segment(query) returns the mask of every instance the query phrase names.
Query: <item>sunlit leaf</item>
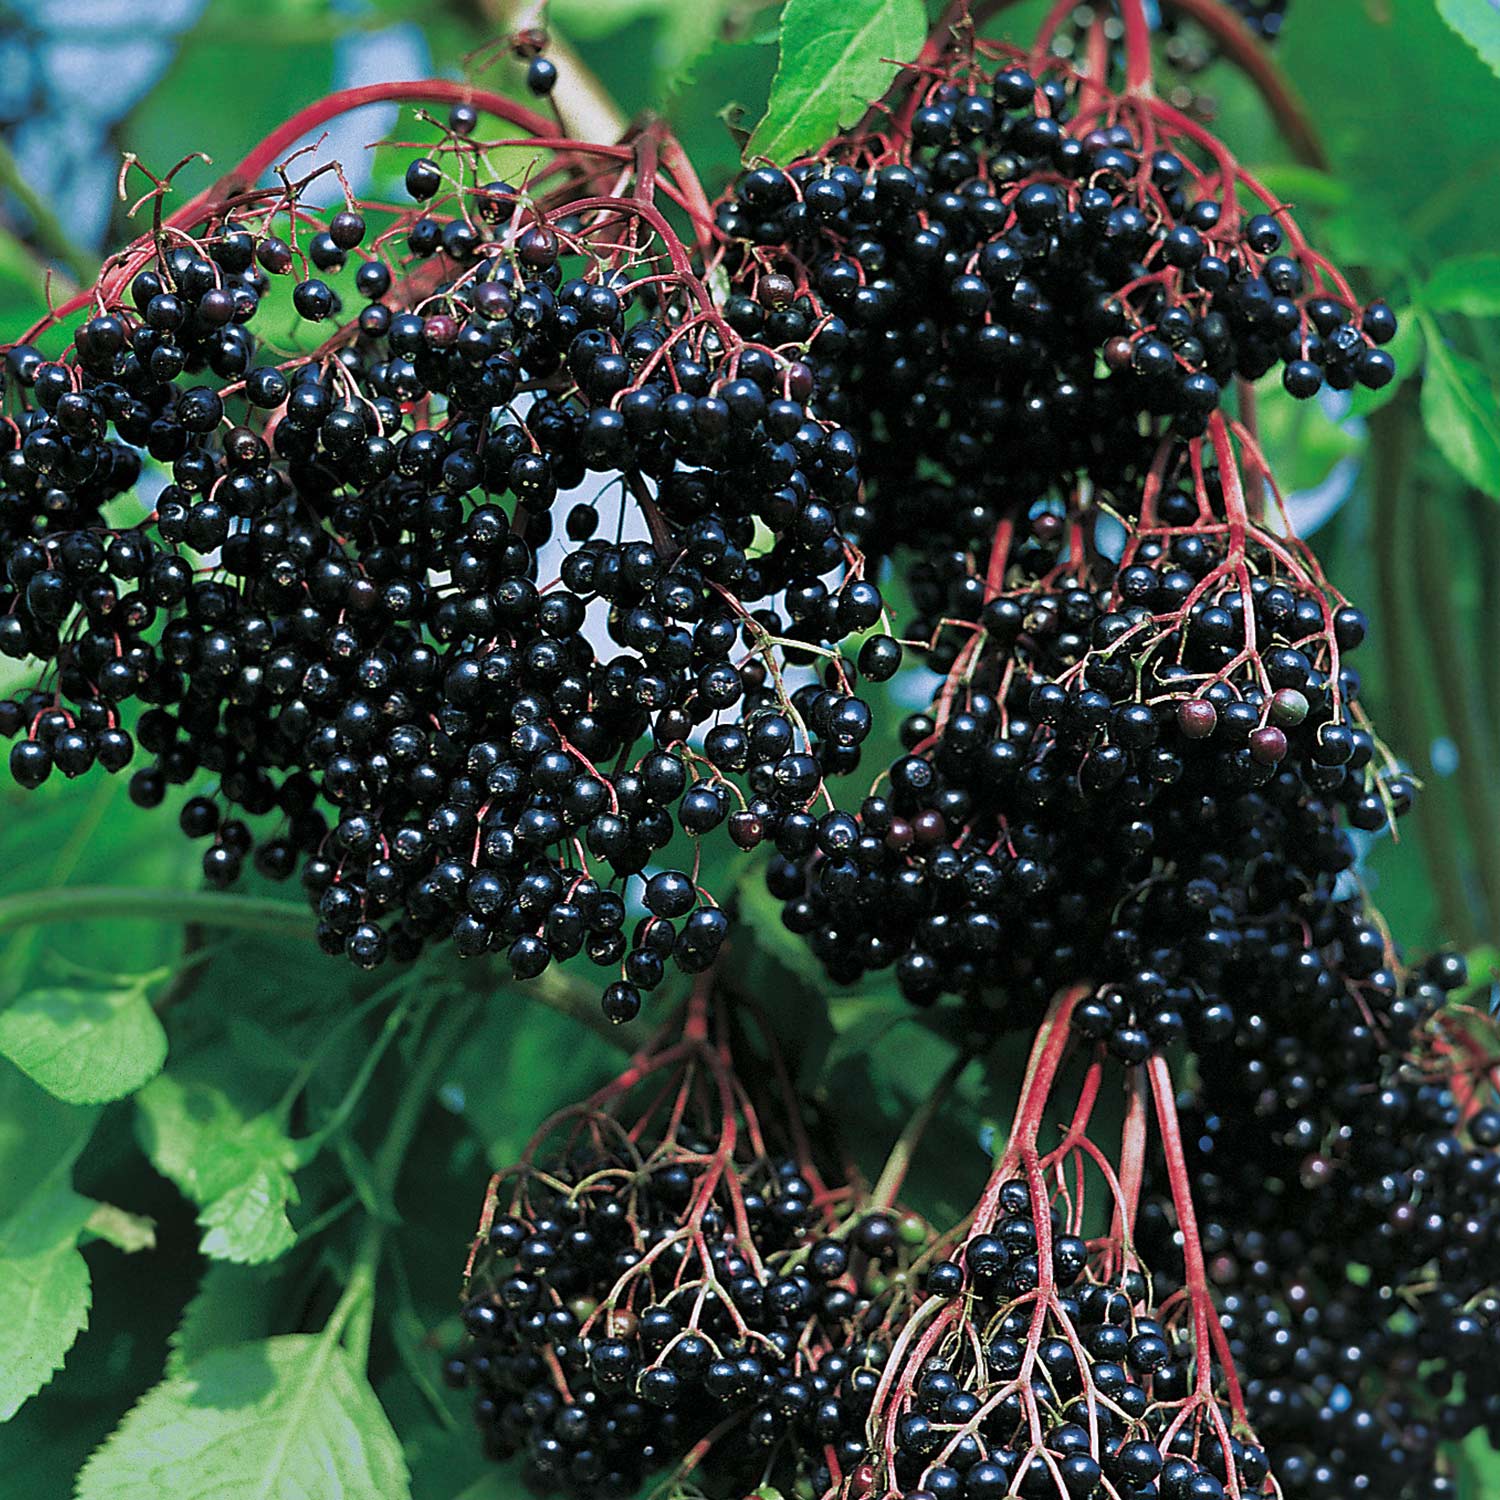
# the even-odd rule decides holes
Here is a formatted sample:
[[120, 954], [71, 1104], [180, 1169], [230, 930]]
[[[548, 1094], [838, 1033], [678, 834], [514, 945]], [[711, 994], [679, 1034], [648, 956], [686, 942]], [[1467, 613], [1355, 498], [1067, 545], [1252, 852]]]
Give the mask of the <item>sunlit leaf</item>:
[[82, 1470], [76, 1500], [223, 1500], [400, 1500], [411, 1493], [398, 1439], [368, 1384], [336, 1341], [325, 1336], [289, 1335], [212, 1351], [194, 1360], [150, 1391]]
[[747, 160], [763, 157], [782, 163], [821, 144], [840, 127], [853, 124], [894, 79], [895, 65], [914, 58], [927, 30], [922, 0], [843, 0], [835, 7], [822, 0], [788, 0], [782, 15], [779, 65], [766, 114], [754, 131], [746, 151]]
[[1469, 483], [1495, 498], [1500, 498], [1500, 403], [1493, 384], [1481, 365], [1449, 348], [1433, 330], [1429, 329], [1427, 371], [1422, 390], [1422, 414], [1426, 431], [1442, 455]]
[[79, 986], [51, 986], [30, 990], [0, 1015], [0, 1052], [56, 1097], [72, 1104], [104, 1103], [133, 1093], [159, 1072], [167, 1055], [167, 1037], [141, 987], [124, 983], [108, 989]]
[[1491, 0], [1437, 0], [1437, 10], [1450, 27], [1468, 42], [1491, 70], [1500, 76], [1500, 11]]

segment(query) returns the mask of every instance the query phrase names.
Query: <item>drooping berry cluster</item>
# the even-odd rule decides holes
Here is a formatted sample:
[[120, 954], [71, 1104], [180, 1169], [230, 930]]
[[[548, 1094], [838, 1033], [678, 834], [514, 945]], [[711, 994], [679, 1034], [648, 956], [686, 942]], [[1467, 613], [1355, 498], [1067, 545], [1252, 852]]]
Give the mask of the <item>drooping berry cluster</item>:
[[[1269, 482], [1256, 448], [1216, 419], [1212, 444], [1189, 442], [1182, 488], [1156, 477], [1119, 558], [1101, 559], [1097, 515], [1039, 510], [1025, 536], [1000, 527], [988, 566], [969, 565], [956, 591], [977, 622], [950, 615], [929, 658], [945, 672], [930, 708], [904, 722], [905, 751], [851, 819], [825, 819], [817, 847], [785, 848], [766, 876], [786, 919], [842, 983], [892, 965], [905, 993], [920, 1004], [956, 992], [997, 1026], [1033, 1025], [1056, 989], [1087, 981], [1095, 994], [1074, 1013], [1074, 1025], [1130, 1063], [1186, 1037], [1200, 1049], [1228, 1040], [1241, 1020], [1287, 992], [1330, 1001], [1370, 980], [1389, 960], [1385, 934], [1346, 889], [1355, 853], [1343, 824], [1374, 830], [1409, 808], [1414, 792], [1364, 725], [1357, 706], [1358, 677], [1346, 659], [1365, 636], [1364, 616], [1331, 593], [1309, 556], [1248, 517], [1245, 481]], [[1329, 1010], [1314, 1004], [1305, 1017], [1308, 1038], [1319, 1035]]]
[[[1164, 1260], [1180, 1266], [1177, 1292], [1159, 1300], [1137, 1250], [1134, 1230], [1149, 1149], [1150, 1098], [1154, 1098], [1164, 1160], [1179, 1159], [1180, 1143], [1165, 1061], [1131, 1070], [1128, 1110], [1117, 1153], [1105, 1153], [1089, 1136], [1107, 1059], [1093, 1043], [1069, 1122], [1056, 1145], [1044, 1144], [1044, 1119], [1065, 1094], [1062, 1067], [1077, 1042], [1068, 1020], [1087, 992], [1076, 986], [1055, 996], [1036, 1035], [1004, 1152], [971, 1215], [926, 1252], [921, 1293], [886, 1318], [893, 1342], [866, 1427], [869, 1452], [842, 1494], [886, 1493], [989, 1500], [1017, 1494], [1029, 1497], [1164, 1496], [1201, 1500], [1275, 1493], [1266, 1454], [1250, 1434], [1234, 1364], [1206, 1282], [1186, 1179], [1169, 1165], [1170, 1200], [1184, 1227], [1184, 1243], [1166, 1249]], [[1105, 1233], [1084, 1239], [1088, 1192], [1105, 1191]]]
[[742, 177], [717, 214], [739, 296], [725, 307], [728, 319], [749, 338], [812, 340], [822, 408], [856, 432], [865, 448], [866, 492], [844, 520], [871, 547], [986, 542], [998, 520], [1081, 476], [1126, 507], [1135, 502], [1161, 433], [1201, 434], [1229, 385], [1279, 367], [1293, 396], [1390, 382], [1395, 318], [1384, 302], [1362, 306], [1337, 271], [1310, 248], [1282, 205], [1235, 164], [1220, 143], [1169, 105], [1132, 95], [1114, 97], [1073, 75], [1034, 72], [1008, 51], [994, 71], [960, 59], [938, 78], [925, 67], [870, 128], [786, 169], [758, 165]]
[[[233, 883], [248, 856], [277, 879], [300, 867], [324, 947], [366, 967], [448, 937], [464, 955], [498, 949], [522, 979], [580, 951], [618, 974], [605, 999], [614, 1019], [629, 1019], [670, 958], [691, 972], [710, 963], [725, 933], [725, 917], [686, 868], [649, 868], [679, 828], [697, 838], [733, 817], [739, 839], [811, 801], [826, 774], [852, 769], [870, 722], [855, 675], [830, 649], [879, 625], [883, 603], [835, 522], [861, 486], [852, 438], [808, 409], [813, 373], [792, 353], [743, 340], [720, 317], [645, 185], [601, 193], [598, 164], [537, 142], [538, 159], [568, 167], [563, 187], [529, 192], [486, 178], [473, 104], [455, 104], [445, 147], [406, 168], [414, 208], [380, 221], [356, 205], [316, 218], [299, 191], [209, 194], [106, 272], [69, 346], [55, 359], [22, 342], [9, 351], [0, 468], [0, 652], [42, 664], [36, 690], [0, 706], [20, 784], [126, 767], [138, 742], [151, 758], [130, 783], [141, 806], [205, 773], [212, 781], [181, 807], [183, 831], [209, 841], [203, 870], [215, 886]], [[342, 323], [331, 279], [354, 257], [361, 312]], [[646, 918], [630, 935], [621, 882], [640, 874]], [[860, 658], [872, 675], [890, 675], [901, 652], [878, 639]], [[824, 682], [788, 683], [788, 667], [828, 657]], [[149, 514], [119, 497], [144, 477], [155, 484]], [[283, 357], [288, 317], [308, 353]], [[612, 178], [620, 148], [599, 148]], [[690, 743], [707, 728], [709, 757]]]
[[[1500, 1323], [1500, 1265], [1494, 1254], [1493, 1220], [1500, 1179], [1500, 1112], [1496, 1109], [1495, 1070], [1500, 1051], [1493, 1021], [1455, 1007], [1446, 996], [1465, 982], [1463, 961], [1446, 953], [1384, 985], [1385, 1006], [1344, 1017], [1342, 1036], [1324, 1048], [1307, 1048], [1272, 1015], [1207, 1065], [1204, 1092], [1179, 1101], [1204, 1246], [1250, 1411], [1267, 1442], [1287, 1500], [1326, 1494], [1385, 1494], [1415, 1500], [1456, 1493], [1440, 1446], [1481, 1429], [1496, 1433], [1500, 1401], [1489, 1356]], [[1146, 1246], [1168, 1243], [1176, 1225], [1173, 1212], [1148, 1189], [1141, 1234]], [[1255, 1102], [1252, 1110], [1232, 1110], [1207, 1103], [1234, 1085]]]
[[1218, 1500], [1233, 1476], [1240, 1493], [1258, 1493], [1269, 1469], [1263, 1451], [1231, 1434], [1227, 1446], [1206, 1420], [1174, 1421], [1193, 1386], [1191, 1343], [1173, 1336], [1153, 1311], [1150, 1279], [1132, 1270], [1113, 1283], [1086, 1278], [1087, 1244], [1064, 1233], [1058, 1211], [1050, 1209], [1051, 1275], [1045, 1276], [1039, 1263], [1039, 1232], [1030, 1188], [1023, 1179], [1003, 1183], [993, 1232], [970, 1235], [959, 1261], [941, 1261], [927, 1272], [928, 1295], [948, 1301], [967, 1293], [964, 1323], [935, 1340], [923, 1329], [923, 1356], [912, 1389], [878, 1407], [877, 1473], [901, 1491], [990, 1500], [1014, 1494], [1039, 1497], [1156, 1494], [1181, 1500]]
[[[784, 1293], [795, 1326], [729, 1319], [734, 1332], [800, 1351], [760, 1377], [774, 1414], [697, 1400], [698, 1349], [673, 1364], [682, 1318], [592, 1341], [590, 1324], [559, 1358], [601, 1405], [600, 1372], [614, 1367], [651, 1455], [700, 1473], [705, 1493], [733, 1493], [743, 1433], [764, 1432], [759, 1478], [825, 1500], [1105, 1496], [1135, 1500], [1451, 1494], [1439, 1442], [1500, 1421], [1500, 1389], [1483, 1363], [1500, 1305], [1492, 1236], [1500, 1114], [1473, 1081], [1498, 1066], [1487, 1028], [1458, 1026], [1444, 997], [1463, 977], [1449, 960], [1410, 974], [1354, 877], [1355, 841], [1407, 811], [1415, 790], [1364, 722], [1351, 655], [1367, 627], [1291, 532], [1243, 387], [1278, 367], [1293, 397], [1390, 382], [1390, 309], [1361, 301], [1215, 139], [1140, 86], [1142, 7], [1125, 3], [1125, 93], [1108, 90], [1109, 49], [1093, 77], [1042, 68], [1038, 57], [930, 46], [864, 131], [793, 164], [755, 164], [717, 209], [728, 322], [741, 337], [807, 353], [811, 411], [857, 436], [864, 485], [837, 508], [839, 526], [908, 571], [918, 655], [937, 675], [929, 706], [902, 726], [903, 751], [855, 812], [794, 810], [743, 832], [775, 844], [769, 887], [835, 981], [891, 968], [913, 1002], [962, 995], [971, 1039], [1026, 1033], [1031, 1057], [1004, 1153], [970, 1216], [944, 1233], [915, 1239], [892, 1277], [866, 1238], [884, 1218], [834, 1213], [808, 1252], [854, 1282]], [[760, 1260], [786, 1273], [802, 1252], [738, 1219], [727, 1174], [720, 1269], [673, 1280], [696, 1298]], [[571, 1261], [563, 1282], [626, 1288], [682, 1237], [686, 1198], [614, 1273]], [[505, 1395], [515, 1446], [537, 1442], [526, 1402], [557, 1377], [539, 1357]], [[1107, 1077], [1123, 1079], [1128, 1107], [1117, 1152], [1099, 1142], [1094, 1109]], [[651, 1172], [611, 1154], [558, 1173], [570, 1203], [599, 1174]], [[1074, 1058], [1084, 1077], [1059, 1145], [1043, 1136]], [[595, 1475], [564, 1473], [550, 1428], [546, 1480], [594, 1493]], [[1179, 1102], [1172, 1081], [1186, 1041], [1197, 1089]], [[665, 1392], [684, 1414], [659, 1426], [647, 1390]], [[586, 1305], [609, 1333], [613, 1289]], [[1106, 1189], [1107, 1232], [1082, 1200]]]
[[629, 1494], [655, 1473], [676, 1471], [735, 1494], [772, 1471], [790, 1479], [815, 1455], [842, 1451], [845, 1467], [862, 1453], [860, 1423], [885, 1346], [865, 1328], [874, 1297], [898, 1282], [928, 1233], [922, 1224], [828, 1187], [810, 1157], [793, 1104], [778, 1099], [758, 1110], [724, 1040], [734, 1010], [721, 998], [711, 1010], [701, 985], [681, 1034], [658, 1043], [616, 1083], [544, 1129], [521, 1164], [492, 1183], [462, 1315], [468, 1338], [445, 1367], [450, 1383], [468, 1389], [487, 1454], [495, 1458], [522, 1457], [528, 1482], [542, 1493]]

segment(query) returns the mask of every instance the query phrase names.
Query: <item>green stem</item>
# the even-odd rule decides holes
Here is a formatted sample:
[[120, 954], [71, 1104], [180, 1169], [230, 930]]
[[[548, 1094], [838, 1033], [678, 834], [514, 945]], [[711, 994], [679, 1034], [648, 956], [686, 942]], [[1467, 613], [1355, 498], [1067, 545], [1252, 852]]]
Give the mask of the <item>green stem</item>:
[[324, 1338], [329, 1341], [343, 1341], [357, 1368], [364, 1369], [368, 1363], [373, 1320], [376, 1281], [385, 1228], [379, 1221], [371, 1221], [364, 1231], [343, 1291], [324, 1330]]
[[97, 266], [89, 255], [73, 243], [57, 216], [50, 207], [22, 177], [18, 164], [8, 144], [0, 140], [0, 186], [8, 190], [21, 205], [31, 219], [36, 242], [43, 251], [66, 266], [80, 286], [85, 286], [92, 282], [97, 272]]
[[[1424, 674], [1417, 654], [1424, 638], [1414, 599], [1411, 553], [1404, 537], [1402, 495], [1414, 451], [1417, 417], [1416, 395], [1410, 382], [1396, 398], [1371, 416], [1372, 495], [1374, 514], [1374, 549], [1378, 595], [1387, 613], [1378, 634], [1396, 743], [1430, 771], [1427, 753], [1433, 731], [1422, 689]], [[1429, 774], [1423, 798], [1435, 804], [1421, 820], [1421, 842], [1444, 931], [1458, 938], [1473, 934], [1473, 912], [1459, 873], [1463, 861], [1453, 833], [1460, 821], [1453, 788], [1445, 778]]]
[[[363, 1020], [370, 1012], [391, 1000], [412, 984], [414, 975], [403, 974], [395, 983], [385, 985], [346, 1011], [329, 1026], [292, 1077], [273, 1110], [274, 1116], [284, 1122], [297, 1098], [307, 1086], [332, 1050], [338, 1046], [343, 1034]], [[395, 1008], [385, 1024], [388, 1029], [397, 1010], [404, 1015], [407, 1006]], [[385, 1042], [377, 1043], [377, 1050], [383, 1051]]]
[[126, 920], [136, 919], [221, 927], [244, 931], [308, 934], [310, 919], [308, 908], [298, 903], [206, 891], [100, 886], [56, 886], [0, 899], [0, 932], [41, 924], [102, 918]]
[[[299, 1162], [305, 1165], [317, 1156], [329, 1139], [340, 1131], [351, 1116], [390, 1045], [394, 1040], [411, 1009], [413, 997], [408, 995], [388, 1013], [378, 1037], [365, 1056], [345, 1093], [328, 1117], [316, 1130], [296, 1143]], [[434, 994], [429, 1003], [434, 1003], [438, 997]]]
[[[1495, 768], [1484, 726], [1479, 721], [1480, 685], [1474, 681], [1474, 658], [1464, 650], [1454, 618], [1455, 608], [1446, 550], [1426, 525], [1419, 536], [1414, 525], [1407, 531], [1416, 560], [1421, 610], [1429, 642], [1434, 679], [1446, 724], [1459, 748], [1458, 791], [1473, 844], [1476, 873], [1488, 919], [1486, 937], [1493, 937], [1493, 914], [1500, 911], [1500, 854], [1495, 841], [1500, 832], [1500, 800], [1496, 797]], [[1430, 514], [1429, 504], [1408, 507]]]
[[[293, 902], [208, 891], [104, 886], [53, 886], [0, 899], [0, 933], [45, 924], [106, 918], [114, 920], [146, 920], [306, 938], [311, 920], [307, 907]], [[602, 1014], [594, 990], [551, 967], [537, 979], [515, 987], [507, 980], [497, 983], [493, 967], [465, 961], [458, 974], [470, 991], [492, 997], [500, 990], [525, 995], [583, 1025], [620, 1050], [629, 1051], [634, 1043], [632, 1030], [612, 1025]]]
[[420, 1124], [430, 1095], [441, 1072], [474, 1022], [478, 1005], [476, 1001], [457, 1000], [445, 1008], [422, 1047], [421, 1055], [405, 1084], [393, 1110], [389, 1131], [373, 1158], [374, 1180], [381, 1197], [391, 1201], [406, 1153]]
[[346, 1348], [361, 1369], [368, 1363], [373, 1321], [375, 1287], [386, 1234], [397, 1219], [394, 1203], [395, 1192], [407, 1153], [422, 1123], [438, 1078], [471, 1026], [479, 1002], [472, 1000], [449, 1005], [424, 1043], [421, 1056], [402, 1089], [392, 1113], [390, 1127], [373, 1160], [374, 1183], [384, 1213], [370, 1218], [362, 1233], [345, 1290], [328, 1324], [328, 1337], [342, 1337]]
[[887, 1158], [884, 1168], [870, 1195], [871, 1204], [877, 1209], [889, 1209], [894, 1205], [920, 1142], [956, 1082], [973, 1059], [973, 1053], [964, 1050], [953, 1060], [903, 1129]]

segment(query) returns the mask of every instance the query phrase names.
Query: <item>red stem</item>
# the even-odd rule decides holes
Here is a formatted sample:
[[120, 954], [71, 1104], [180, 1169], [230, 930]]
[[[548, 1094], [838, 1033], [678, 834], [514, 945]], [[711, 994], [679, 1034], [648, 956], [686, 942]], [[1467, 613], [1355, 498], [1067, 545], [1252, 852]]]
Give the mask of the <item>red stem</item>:
[[1148, 1126], [1145, 1079], [1136, 1070], [1131, 1076], [1126, 1113], [1122, 1127], [1119, 1174], [1121, 1192], [1117, 1201], [1111, 1229], [1111, 1238], [1122, 1242], [1128, 1251], [1133, 1244], [1135, 1224], [1144, 1178]]
[[[339, 115], [372, 103], [407, 102], [469, 103], [541, 138], [553, 133], [552, 122], [501, 95], [449, 80], [428, 80], [374, 84], [333, 92], [304, 107], [269, 134], [212, 186], [204, 190], [164, 220], [162, 228], [183, 228], [204, 218], [214, 206], [253, 186], [267, 170], [281, 160], [298, 140]], [[93, 301], [97, 293], [112, 301], [129, 278], [123, 266], [51, 311], [18, 340], [25, 343]], [[124, 263], [132, 253], [154, 247], [153, 235], [145, 233], [114, 259]]]
[[1208, 1282], [1169, 1066], [1166, 1059], [1157, 1054], [1147, 1064], [1174, 1209], [1183, 1243], [1184, 1280], [1192, 1306], [1200, 1387], [1209, 1373], [1211, 1350], [1217, 1352], [1229, 1397], [1230, 1409], [1237, 1423], [1246, 1422], [1243, 1396], [1224, 1330], [1213, 1304]]
[[1034, 1147], [1058, 1071], [1071, 1038], [1071, 1016], [1078, 1003], [1090, 993], [1091, 985], [1084, 983], [1057, 993], [1037, 1031], [1004, 1154], [975, 1210], [972, 1234], [992, 1232], [1001, 1189], [1021, 1162], [1023, 1151]]
[[1149, 94], [1152, 90], [1153, 72], [1151, 50], [1151, 27], [1144, 10], [1143, 0], [1119, 0], [1124, 22], [1126, 62], [1126, 91], [1133, 94]]

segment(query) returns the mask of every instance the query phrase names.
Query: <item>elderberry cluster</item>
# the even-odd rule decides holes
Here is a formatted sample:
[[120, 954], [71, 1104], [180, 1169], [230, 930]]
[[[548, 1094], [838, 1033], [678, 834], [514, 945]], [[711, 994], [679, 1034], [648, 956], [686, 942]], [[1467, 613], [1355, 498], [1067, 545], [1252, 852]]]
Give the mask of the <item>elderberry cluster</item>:
[[[1288, 1500], [1334, 1494], [1420, 1500], [1457, 1493], [1439, 1446], [1481, 1430], [1500, 1436], [1500, 1396], [1491, 1353], [1500, 1334], [1500, 1262], [1495, 1255], [1494, 1207], [1500, 1187], [1500, 1111], [1482, 1078], [1493, 1049], [1492, 1027], [1480, 1025], [1472, 1035], [1480, 1058], [1457, 1046], [1444, 998], [1465, 982], [1464, 965], [1454, 954], [1439, 954], [1411, 974], [1388, 972], [1362, 988], [1362, 1007], [1345, 1006], [1338, 1032], [1314, 1047], [1272, 1014], [1206, 1063], [1203, 1090], [1179, 1101], [1204, 1251], [1222, 1298], [1223, 1320], [1251, 1412]], [[1174, 1217], [1159, 1191], [1142, 1216], [1142, 1244], [1147, 1254], [1171, 1241]], [[1249, 1109], [1212, 1104], [1225, 1087], [1238, 1087]]]
[[875, 1290], [905, 1266], [925, 1231], [880, 1211], [836, 1218], [820, 1203], [813, 1183], [791, 1160], [715, 1162], [723, 1138], [683, 1136], [670, 1144], [634, 1141], [632, 1149], [578, 1151], [549, 1169], [546, 1187], [530, 1186], [523, 1210], [493, 1223], [462, 1315], [468, 1338], [444, 1368], [449, 1384], [469, 1390], [487, 1455], [500, 1460], [521, 1455], [526, 1482], [540, 1493], [628, 1495], [713, 1433], [704, 1470], [725, 1493], [738, 1493], [768, 1471], [789, 1475], [828, 1447], [841, 1452], [846, 1467], [862, 1455], [861, 1424], [886, 1347], [860, 1330]]
[[930, 710], [909, 716], [900, 729], [904, 751], [854, 816], [824, 819], [815, 848], [786, 847], [766, 874], [787, 926], [803, 936], [839, 983], [892, 966], [903, 992], [920, 1005], [955, 992], [990, 1026], [1032, 1025], [1058, 989], [1087, 981], [1097, 993], [1073, 1013], [1076, 1028], [1129, 1063], [1186, 1038], [1201, 1049], [1227, 1041], [1243, 1018], [1287, 995], [1311, 999], [1304, 1025], [1317, 1035], [1332, 1000], [1378, 973], [1388, 960], [1384, 935], [1344, 888], [1355, 854], [1344, 825], [1373, 830], [1411, 805], [1411, 781], [1386, 769], [1377, 743], [1355, 718], [1359, 676], [1346, 662], [1365, 634], [1364, 615], [1278, 572], [1263, 552], [1253, 578], [1223, 573], [1223, 539], [1187, 531], [1172, 537], [1144, 534], [1124, 566], [1017, 582], [978, 607], [978, 622], [933, 654], [949, 673]]
[[994, 1225], [967, 1238], [957, 1259], [933, 1263], [925, 1275], [925, 1297], [962, 1312], [914, 1369], [904, 1370], [869, 1425], [876, 1438], [870, 1459], [876, 1479], [902, 1495], [932, 1495], [944, 1500], [1115, 1496], [1169, 1500], [1221, 1500], [1232, 1469], [1241, 1494], [1259, 1493], [1268, 1471], [1265, 1453], [1211, 1421], [1205, 1408], [1190, 1408], [1196, 1357], [1189, 1337], [1152, 1315], [1152, 1281], [1138, 1270], [1099, 1280], [1090, 1274], [1087, 1242], [1066, 1232], [1058, 1209], [1047, 1205], [1049, 1266], [1041, 1266], [1037, 1206], [1024, 1179], [1001, 1183]]
[[746, 337], [805, 342], [820, 376], [819, 408], [857, 433], [865, 454], [866, 492], [844, 512], [845, 525], [871, 548], [987, 540], [998, 519], [1084, 474], [1112, 495], [1143, 477], [1163, 433], [1199, 434], [1236, 377], [1255, 380], [1277, 366], [1293, 396], [1390, 383], [1396, 318], [1384, 302], [1361, 307], [1270, 198], [1245, 202], [1235, 174], [1205, 146], [1139, 101], [1119, 101], [1098, 124], [1074, 129], [1078, 80], [1058, 73], [1039, 77], [1006, 60], [992, 75], [975, 68], [936, 83], [924, 74], [897, 113], [901, 125], [834, 142], [813, 158], [782, 168], [759, 165], [743, 175], [717, 213], [737, 291], [725, 315]]
[[[879, 625], [883, 602], [836, 526], [861, 484], [851, 435], [808, 409], [815, 378], [806, 363], [736, 335], [682, 276], [660, 270], [644, 244], [627, 257], [595, 246], [582, 219], [495, 181], [473, 189], [424, 156], [405, 173], [414, 208], [370, 243], [364, 214], [348, 207], [313, 233], [299, 205], [299, 249], [273, 233], [275, 215], [219, 217], [163, 243], [52, 360], [25, 344], [8, 353], [0, 441], [0, 653], [42, 664], [37, 690], [0, 704], [13, 776], [26, 788], [147, 757], [130, 782], [135, 802], [155, 807], [172, 787], [207, 778], [179, 813], [212, 885], [232, 884], [248, 859], [274, 879], [300, 870], [324, 946], [366, 968], [448, 937], [464, 955], [497, 949], [523, 979], [579, 952], [619, 974], [605, 993], [608, 1014], [628, 1020], [669, 959], [691, 972], [706, 967], [724, 939], [725, 916], [684, 869], [652, 867], [678, 828], [697, 838], [733, 817], [742, 844], [810, 802], [826, 774], [853, 769], [870, 722], [850, 663], [799, 686], [784, 671]], [[353, 257], [361, 310], [346, 322], [328, 280]], [[860, 657], [871, 676], [890, 676], [901, 651], [877, 636]], [[645, 914], [631, 933], [623, 882], [638, 876]], [[286, 359], [286, 319], [320, 346]], [[144, 475], [157, 485], [149, 512], [124, 496]], [[710, 758], [689, 745], [707, 729]]]

